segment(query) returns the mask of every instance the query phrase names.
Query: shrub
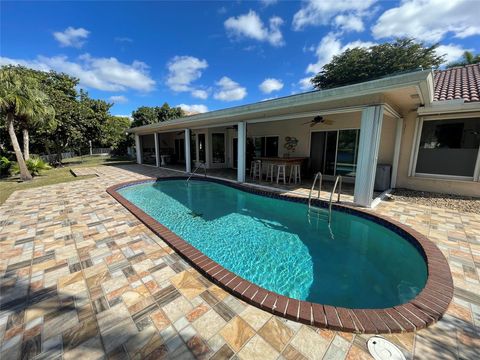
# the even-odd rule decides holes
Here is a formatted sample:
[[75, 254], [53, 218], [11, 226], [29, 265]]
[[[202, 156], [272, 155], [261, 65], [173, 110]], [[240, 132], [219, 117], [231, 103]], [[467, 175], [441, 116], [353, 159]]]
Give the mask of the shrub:
[[[29, 171], [33, 176], [39, 175], [42, 170], [47, 170], [52, 168], [44, 161], [41, 158], [37, 157], [32, 157], [26, 161], [26, 164]], [[11, 167], [10, 173], [14, 175], [20, 173], [18, 163], [15, 162]]]
[[7, 158], [3, 156], [1, 157], [0, 158], [0, 176], [5, 176], [9, 174], [10, 169], [12, 165], [12, 162]]

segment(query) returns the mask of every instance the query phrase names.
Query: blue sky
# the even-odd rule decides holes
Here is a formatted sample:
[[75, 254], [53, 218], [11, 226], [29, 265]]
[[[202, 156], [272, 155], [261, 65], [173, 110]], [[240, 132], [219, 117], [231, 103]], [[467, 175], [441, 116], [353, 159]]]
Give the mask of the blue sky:
[[440, 49], [452, 61], [460, 57], [464, 49], [480, 52], [480, 0], [407, 0], [401, 1], [351, 0], [264, 1], [207, 2], [137, 2], [0, 2], [0, 64], [18, 63], [38, 69], [63, 71], [79, 78], [82, 86], [94, 97], [114, 102], [112, 113], [118, 115], [130, 115], [131, 111], [142, 105], [153, 106], [166, 102], [174, 106], [182, 105], [186, 110], [201, 111], [212, 110], [284, 96], [309, 90], [308, 79], [335, 55], [349, 47], [366, 46], [391, 40], [394, 36], [410, 36], [429, 44], [438, 42], [442, 45]]

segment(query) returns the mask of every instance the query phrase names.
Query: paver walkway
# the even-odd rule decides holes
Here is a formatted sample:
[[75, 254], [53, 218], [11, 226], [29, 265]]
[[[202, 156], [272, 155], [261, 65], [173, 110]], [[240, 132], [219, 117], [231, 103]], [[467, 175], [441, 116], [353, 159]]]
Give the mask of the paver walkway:
[[[371, 359], [365, 347], [368, 336], [318, 329], [279, 318], [242, 302], [211, 283], [181, 259], [159, 238], [105, 192], [107, 187], [117, 183], [152, 176], [179, 175], [172, 172], [138, 165], [96, 167], [98, 177], [79, 181], [16, 192], [0, 207], [0, 359], [94, 359], [163, 358], [186, 359], [228, 359], [235, 356], [241, 359]], [[455, 286], [455, 297], [447, 313], [439, 323], [420, 332], [385, 336], [398, 345], [409, 359], [480, 359], [480, 216], [397, 202], [384, 202], [374, 210], [407, 224], [424, 233], [439, 246], [449, 260]]]

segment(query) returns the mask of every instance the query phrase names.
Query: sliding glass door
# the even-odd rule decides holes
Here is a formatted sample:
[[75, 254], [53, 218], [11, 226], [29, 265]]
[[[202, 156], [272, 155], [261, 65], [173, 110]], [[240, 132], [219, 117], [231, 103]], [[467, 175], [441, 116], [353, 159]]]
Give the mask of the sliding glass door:
[[322, 174], [334, 176], [339, 175], [343, 176], [354, 177], [356, 172], [357, 159], [358, 155], [359, 129], [350, 129], [346, 130], [325, 131], [317, 132], [312, 132], [311, 137], [310, 164], [313, 173], [320, 171]]
[[338, 132], [337, 154], [336, 161], [336, 175], [349, 176], [355, 176], [356, 172], [357, 158], [358, 152], [359, 130], [342, 130]]

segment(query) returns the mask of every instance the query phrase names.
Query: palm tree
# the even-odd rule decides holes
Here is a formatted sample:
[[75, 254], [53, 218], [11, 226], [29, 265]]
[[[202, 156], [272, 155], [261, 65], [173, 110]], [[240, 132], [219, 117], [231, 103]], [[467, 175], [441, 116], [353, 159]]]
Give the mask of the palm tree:
[[38, 118], [36, 114], [39, 112], [48, 113], [48, 104], [44, 95], [40, 95], [40, 91], [38, 87], [38, 83], [35, 78], [20, 73], [19, 69], [13, 66], [5, 66], [0, 69], [0, 113], [6, 115], [6, 123], [8, 131], [20, 171], [20, 178], [25, 181], [33, 178], [28, 170], [15, 133], [15, 125], [21, 117], [28, 119]]
[[30, 156], [29, 149], [30, 136], [29, 135], [29, 130], [33, 128], [43, 127], [46, 128], [53, 128], [55, 125], [55, 112], [52, 106], [48, 105], [48, 97], [41, 91], [37, 89], [31, 89], [34, 101], [32, 103], [32, 107], [31, 112], [17, 117], [23, 136], [23, 154], [25, 160], [29, 160]]
[[446, 67], [449, 68], [457, 67], [462, 66], [473, 64], [480, 63], [480, 54], [475, 55], [471, 52], [469, 51], [465, 51], [463, 55], [463, 60], [456, 62], [449, 63]]

